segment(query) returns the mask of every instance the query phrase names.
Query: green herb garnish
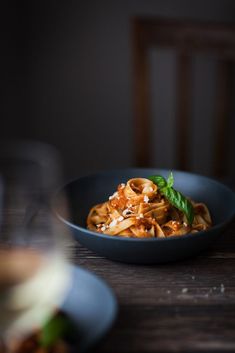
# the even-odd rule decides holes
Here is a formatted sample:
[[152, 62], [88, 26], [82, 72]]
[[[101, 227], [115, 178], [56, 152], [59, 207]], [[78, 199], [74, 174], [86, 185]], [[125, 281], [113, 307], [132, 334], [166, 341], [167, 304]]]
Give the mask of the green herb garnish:
[[40, 336], [39, 342], [41, 347], [47, 348], [53, 346], [56, 342], [57, 340], [62, 338], [66, 335], [72, 330], [74, 330], [74, 326], [69, 318], [66, 317], [66, 316], [59, 313], [48, 320], [48, 321], [43, 327], [41, 331]]
[[163, 177], [159, 175], [151, 176], [149, 178], [151, 181], [157, 185], [161, 194], [165, 196], [168, 201], [175, 207], [184, 213], [187, 218], [189, 224], [191, 225], [193, 221], [194, 217], [194, 209], [192, 203], [183, 195], [178, 191], [173, 188], [174, 180], [174, 178], [172, 172], [171, 172], [167, 180]]

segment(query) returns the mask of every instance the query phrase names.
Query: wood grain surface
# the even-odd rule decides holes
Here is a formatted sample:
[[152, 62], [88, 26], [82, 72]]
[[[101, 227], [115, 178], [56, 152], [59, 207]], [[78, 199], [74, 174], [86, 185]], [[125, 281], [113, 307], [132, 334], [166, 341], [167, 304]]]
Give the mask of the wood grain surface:
[[113, 289], [117, 297], [119, 305], [119, 311], [117, 319], [112, 329], [93, 351], [97, 353], [106, 352], [136, 352], [235, 352], [235, 222], [233, 222], [227, 230], [209, 250], [196, 257], [182, 261], [165, 264], [148, 266], [118, 263], [101, 257], [84, 248], [75, 242], [69, 245], [70, 257], [71, 261], [92, 271], [104, 279]]

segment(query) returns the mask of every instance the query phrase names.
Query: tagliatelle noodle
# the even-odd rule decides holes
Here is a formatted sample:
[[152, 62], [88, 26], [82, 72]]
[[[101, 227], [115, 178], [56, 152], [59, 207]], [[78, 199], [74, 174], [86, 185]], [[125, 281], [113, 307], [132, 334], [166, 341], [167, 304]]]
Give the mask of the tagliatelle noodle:
[[87, 218], [87, 226], [90, 230], [106, 234], [112, 236], [117, 236], [143, 238], [159, 237], [160, 238], [183, 235], [188, 233], [192, 233], [208, 229], [212, 224], [210, 213], [206, 205], [202, 203], [198, 203], [191, 201], [194, 208], [195, 216], [192, 225], [189, 225], [184, 214], [169, 203], [165, 197], [160, 193], [157, 187], [151, 180], [143, 178], [134, 178], [127, 181], [127, 183], [118, 185], [117, 191], [109, 197], [109, 200], [105, 202], [92, 207]]

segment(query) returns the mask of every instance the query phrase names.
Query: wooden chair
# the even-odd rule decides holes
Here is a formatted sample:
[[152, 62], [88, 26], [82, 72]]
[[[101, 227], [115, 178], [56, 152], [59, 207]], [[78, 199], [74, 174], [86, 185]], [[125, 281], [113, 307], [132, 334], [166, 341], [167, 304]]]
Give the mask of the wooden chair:
[[184, 170], [189, 170], [189, 163], [188, 147], [190, 142], [188, 138], [188, 130], [189, 124], [191, 103], [190, 99], [191, 81], [191, 61], [194, 54], [199, 52], [203, 53], [212, 52], [219, 60], [217, 78], [215, 120], [217, 125], [215, 140], [215, 144], [213, 168], [215, 176], [221, 176], [226, 173], [227, 163], [226, 157], [227, 143], [226, 133], [229, 125], [229, 114], [231, 107], [231, 65], [235, 58], [235, 24], [229, 24], [201, 23], [176, 20], [169, 20], [157, 18], [134, 18], [133, 23], [134, 94], [135, 154], [135, 165], [142, 167], [146, 167], [151, 164], [150, 121], [151, 117], [150, 108], [150, 72], [148, 56], [150, 48], [171, 48], [177, 51], [178, 56], [177, 65], [177, 106], [176, 110], [177, 120], [177, 168]]

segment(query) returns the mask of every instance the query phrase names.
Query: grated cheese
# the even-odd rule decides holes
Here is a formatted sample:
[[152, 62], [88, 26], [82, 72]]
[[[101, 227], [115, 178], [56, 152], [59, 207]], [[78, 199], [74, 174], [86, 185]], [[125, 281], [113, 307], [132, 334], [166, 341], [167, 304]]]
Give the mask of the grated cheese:
[[134, 213], [129, 209], [125, 209], [122, 213], [124, 217], [128, 215], [129, 214]]
[[118, 225], [117, 224], [117, 219], [115, 219], [108, 225], [111, 227]]
[[147, 203], [149, 202], [149, 197], [146, 195], [144, 195], [144, 202]]
[[118, 192], [115, 192], [113, 195], [109, 196], [109, 200], [111, 200], [118, 196]]

